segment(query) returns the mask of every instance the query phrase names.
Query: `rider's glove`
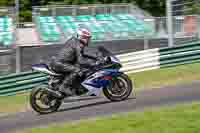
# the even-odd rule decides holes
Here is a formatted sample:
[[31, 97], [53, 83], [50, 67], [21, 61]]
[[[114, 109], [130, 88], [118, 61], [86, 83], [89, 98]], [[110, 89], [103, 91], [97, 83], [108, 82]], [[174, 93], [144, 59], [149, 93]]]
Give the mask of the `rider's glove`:
[[95, 65], [97, 66], [101, 65], [101, 61], [97, 60], [99, 61], [96, 61]]
[[96, 64], [97, 66], [102, 65], [106, 62], [105, 61], [102, 57], [101, 60], [100, 58], [97, 62], [96, 60]]
[[78, 74], [79, 77], [83, 77], [84, 76], [84, 72], [83, 71], [79, 71]]

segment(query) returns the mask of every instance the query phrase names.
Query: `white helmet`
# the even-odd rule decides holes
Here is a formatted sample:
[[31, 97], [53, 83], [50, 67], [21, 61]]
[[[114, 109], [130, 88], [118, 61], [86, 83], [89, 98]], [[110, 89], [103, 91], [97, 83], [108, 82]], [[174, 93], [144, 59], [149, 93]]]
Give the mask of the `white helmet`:
[[90, 41], [92, 36], [90, 31], [86, 29], [79, 29], [77, 32], [77, 37], [80, 41], [82, 44], [87, 46], [88, 45]]

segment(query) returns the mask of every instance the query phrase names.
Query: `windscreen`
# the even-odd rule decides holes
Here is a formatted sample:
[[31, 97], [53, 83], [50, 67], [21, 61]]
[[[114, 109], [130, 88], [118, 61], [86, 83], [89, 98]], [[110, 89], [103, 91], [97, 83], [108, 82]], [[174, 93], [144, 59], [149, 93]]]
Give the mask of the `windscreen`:
[[114, 56], [114, 54], [104, 47], [103, 46], [99, 46], [98, 49], [98, 51], [102, 54], [100, 55], [104, 57], [109, 56]]

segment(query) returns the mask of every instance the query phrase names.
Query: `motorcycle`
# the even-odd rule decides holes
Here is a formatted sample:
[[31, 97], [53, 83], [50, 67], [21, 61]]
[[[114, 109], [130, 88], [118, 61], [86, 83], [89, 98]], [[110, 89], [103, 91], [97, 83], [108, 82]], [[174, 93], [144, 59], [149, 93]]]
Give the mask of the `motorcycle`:
[[[70, 97], [83, 96], [89, 96], [93, 95], [97, 96], [101, 95], [102, 91], [105, 96], [105, 97], [112, 101], [122, 101], [127, 99], [130, 95], [132, 91], [133, 87], [132, 83], [128, 76], [124, 73], [119, 70], [122, 66], [118, 58], [115, 56], [109, 53], [106, 49], [101, 47], [99, 50], [102, 54], [103, 55], [104, 63], [92, 69], [89, 70], [91, 71], [82, 78], [76, 80], [80, 80], [73, 84], [74, 85], [72, 90], [74, 95]], [[56, 97], [47, 91], [48, 90], [54, 91], [58, 90], [58, 89], [61, 84], [64, 77], [62, 74], [53, 72], [47, 64], [35, 64], [31, 67], [33, 71], [37, 71], [49, 75], [48, 82], [49, 83], [44, 83], [32, 89], [30, 96], [30, 104], [33, 109], [40, 114], [45, 114], [54, 112], [58, 110], [62, 103], [63, 99], [56, 98]]]

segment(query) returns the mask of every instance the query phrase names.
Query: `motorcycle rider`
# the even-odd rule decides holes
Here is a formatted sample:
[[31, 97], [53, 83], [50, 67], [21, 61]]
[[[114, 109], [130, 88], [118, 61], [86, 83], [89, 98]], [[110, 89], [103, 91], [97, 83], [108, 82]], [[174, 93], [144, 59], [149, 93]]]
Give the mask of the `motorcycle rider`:
[[[65, 96], [69, 96], [73, 95], [72, 90], [71, 90], [73, 82], [75, 81], [78, 76], [82, 77], [84, 73], [83, 72], [81, 69], [80, 64], [81, 59], [82, 61], [82, 57], [87, 59], [91, 59], [96, 61], [99, 60], [95, 57], [84, 54], [84, 48], [89, 45], [90, 41], [92, 36], [90, 31], [86, 29], [79, 29], [76, 35], [76, 36], [71, 37], [65, 44], [65, 46], [55, 58], [51, 61], [50, 66], [52, 69], [54, 71], [58, 73], [66, 74], [62, 84], [59, 89], [59, 91], [54, 91], [55, 95], [60, 98], [64, 98]], [[84, 64], [90, 66], [91, 64], [86, 61]]]

